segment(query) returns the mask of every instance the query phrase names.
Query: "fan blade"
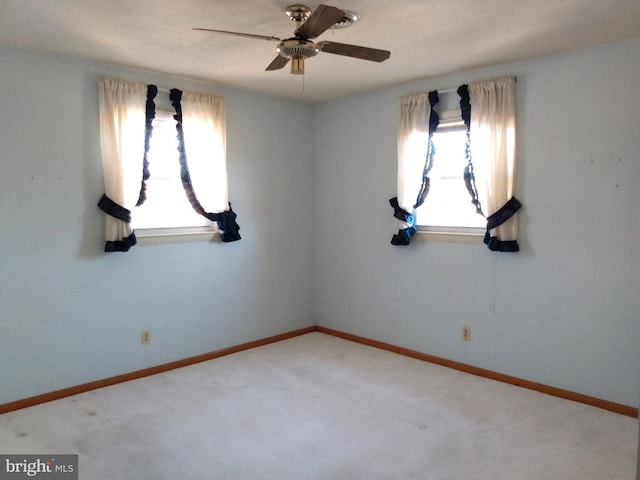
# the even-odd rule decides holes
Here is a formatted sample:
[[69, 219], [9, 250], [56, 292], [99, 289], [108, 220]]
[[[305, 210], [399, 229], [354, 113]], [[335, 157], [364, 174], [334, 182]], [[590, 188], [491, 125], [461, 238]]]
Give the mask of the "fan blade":
[[329, 53], [377, 62], [381, 62], [389, 58], [390, 52], [388, 51], [353, 45], [339, 43], [326, 41], [316, 43], [316, 45], [320, 51]]
[[281, 69], [285, 66], [286, 66], [289, 61], [289, 58], [284, 57], [280, 55], [279, 55], [267, 66], [266, 71], [271, 71]]
[[318, 7], [295, 33], [298, 35], [308, 38], [314, 38], [320, 35], [333, 25], [343, 19], [345, 15], [343, 11], [335, 7], [320, 5]]
[[271, 41], [281, 41], [281, 39], [273, 36], [266, 36], [246, 33], [229, 31], [212, 29], [204, 28], [194, 28], [191, 30], [219, 33], [247, 38], [260, 39]]

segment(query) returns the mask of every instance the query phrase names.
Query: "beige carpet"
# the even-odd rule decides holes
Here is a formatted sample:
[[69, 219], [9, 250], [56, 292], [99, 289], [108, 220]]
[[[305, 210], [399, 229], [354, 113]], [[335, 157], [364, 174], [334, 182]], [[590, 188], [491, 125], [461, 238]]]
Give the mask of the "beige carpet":
[[0, 453], [78, 453], [80, 480], [211, 480], [286, 480], [399, 479], [468, 480], [630, 480], [635, 478], [637, 434], [636, 419], [452, 370], [318, 333], [313, 333], [185, 368], [6, 414], [0, 416]]

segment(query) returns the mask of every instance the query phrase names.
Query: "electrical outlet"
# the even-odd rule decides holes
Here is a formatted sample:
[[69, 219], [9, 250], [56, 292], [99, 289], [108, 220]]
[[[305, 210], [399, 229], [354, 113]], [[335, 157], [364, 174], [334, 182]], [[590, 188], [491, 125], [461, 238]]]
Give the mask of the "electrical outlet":
[[470, 341], [471, 337], [471, 330], [470, 326], [463, 326], [462, 329], [462, 340], [465, 341]]
[[151, 335], [150, 330], [142, 330], [141, 333], [141, 343], [142, 345], [146, 345], [150, 344], [151, 340]]

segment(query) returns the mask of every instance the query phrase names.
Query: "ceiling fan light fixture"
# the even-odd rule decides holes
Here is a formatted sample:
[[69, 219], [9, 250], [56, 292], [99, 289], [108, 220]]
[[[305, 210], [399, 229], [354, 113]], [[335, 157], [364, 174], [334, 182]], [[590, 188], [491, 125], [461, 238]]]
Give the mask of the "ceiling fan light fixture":
[[304, 57], [300, 56], [294, 56], [292, 57], [291, 58], [291, 74], [298, 75], [304, 75]]
[[360, 15], [352, 11], [344, 10], [344, 17], [339, 21], [335, 23], [332, 27], [334, 29], [342, 29], [350, 27], [355, 23], [360, 20]]

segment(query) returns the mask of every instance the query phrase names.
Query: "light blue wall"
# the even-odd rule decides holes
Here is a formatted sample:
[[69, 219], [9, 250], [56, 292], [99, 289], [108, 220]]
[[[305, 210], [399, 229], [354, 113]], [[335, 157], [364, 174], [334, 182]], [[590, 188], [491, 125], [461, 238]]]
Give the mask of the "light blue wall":
[[[185, 79], [50, 56], [0, 48], [0, 403], [6, 402], [123, 373], [313, 325], [312, 298], [312, 211], [313, 165], [310, 151], [312, 107]], [[104, 74], [153, 83], [160, 86], [215, 92], [226, 97], [228, 114], [228, 163], [231, 200], [241, 228], [242, 241], [230, 244], [204, 242], [163, 245], [139, 245], [127, 254], [103, 253], [104, 217], [96, 204], [104, 189], [100, 156], [97, 105], [97, 76]], [[151, 329], [152, 345], [140, 346], [140, 330]], [[284, 142], [283, 132], [300, 140]]]
[[[422, 81], [325, 103], [315, 108], [315, 209], [315, 311], [318, 324], [522, 378], [629, 405], [637, 405], [639, 396], [637, 368], [640, 363], [640, 131], [640, 39], [558, 55]], [[451, 88], [469, 82], [503, 75], [517, 75], [518, 174], [516, 195], [525, 203], [521, 216], [521, 253], [496, 255], [481, 245], [416, 241], [409, 247], [392, 247], [389, 242], [397, 227], [387, 200], [395, 194], [395, 160], [397, 103], [399, 96], [416, 91]], [[461, 328], [465, 324], [472, 326], [472, 341], [461, 341]]]
[[[640, 205], [640, 95], [640, 38], [566, 54], [417, 82], [310, 106], [190, 80], [0, 47], [0, 403], [139, 369], [314, 324], [334, 328], [535, 381], [629, 405], [637, 405], [640, 325], [640, 225], [637, 210]], [[98, 140], [96, 78], [103, 74], [222, 94], [227, 100], [230, 191], [244, 239], [236, 244], [198, 243], [138, 246], [128, 254], [102, 254], [103, 216], [95, 205], [103, 190]], [[499, 75], [518, 75], [518, 195], [523, 202], [520, 254], [493, 254], [480, 245], [416, 241], [406, 249], [388, 244], [396, 228], [387, 199], [395, 195], [395, 155], [397, 98], [405, 93], [440, 88]], [[141, 329], [152, 329], [152, 345], [140, 347]], [[472, 342], [460, 341], [461, 325], [472, 325]]]

